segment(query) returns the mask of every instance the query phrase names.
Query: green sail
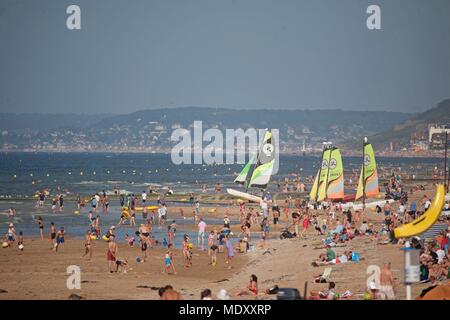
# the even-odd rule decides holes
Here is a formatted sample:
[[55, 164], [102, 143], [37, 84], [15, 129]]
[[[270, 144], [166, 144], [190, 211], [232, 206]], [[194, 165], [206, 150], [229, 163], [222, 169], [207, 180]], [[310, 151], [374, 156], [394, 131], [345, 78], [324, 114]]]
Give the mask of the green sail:
[[252, 156], [248, 163], [246, 164], [241, 172], [238, 176], [234, 181], [235, 183], [244, 184], [245, 184], [246, 180], [247, 180], [247, 176], [250, 170], [252, 165], [255, 161], [255, 156]]
[[272, 140], [272, 133], [268, 130], [266, 130], [264, 138], [258, 151], [258, 156], [256, 160], [256, 163], [253, 168], [249, 182], [247, 187], [251, 187], [266, 188], [270, 180], [272, 173], [275, 161], [275, 147]]

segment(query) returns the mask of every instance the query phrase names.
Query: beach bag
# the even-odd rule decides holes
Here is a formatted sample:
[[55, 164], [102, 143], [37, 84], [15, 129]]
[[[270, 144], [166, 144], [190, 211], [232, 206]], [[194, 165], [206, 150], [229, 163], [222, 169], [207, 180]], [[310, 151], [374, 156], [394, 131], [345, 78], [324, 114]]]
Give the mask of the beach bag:
[[353, 252], [352, 255], [352, 261], [357, 262], [361, 261], [360, 260], [360, 254], [357, 252]]

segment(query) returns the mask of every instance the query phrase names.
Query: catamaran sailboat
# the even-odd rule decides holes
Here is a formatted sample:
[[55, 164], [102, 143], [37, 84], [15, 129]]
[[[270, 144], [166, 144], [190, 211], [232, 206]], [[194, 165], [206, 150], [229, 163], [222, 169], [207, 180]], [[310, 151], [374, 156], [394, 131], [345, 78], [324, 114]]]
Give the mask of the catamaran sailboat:
[[254, 187], [252, 188], [266, 189], [272, 174], [275, 162], [275, 148], [270, 130], [266, 129], [264, 136], [264, 138], [259, 146], [256, 155], [254, 155], [244, 167], [241, 172], [234, 181], [234, 182], [245, 186], [247, 192], [243, 192], [229, 188], [227, 190], [228, 193], [234, 196], [251, 201], [258, 202], [262, 201], [261, 197], [248, 193], [248, 189]]

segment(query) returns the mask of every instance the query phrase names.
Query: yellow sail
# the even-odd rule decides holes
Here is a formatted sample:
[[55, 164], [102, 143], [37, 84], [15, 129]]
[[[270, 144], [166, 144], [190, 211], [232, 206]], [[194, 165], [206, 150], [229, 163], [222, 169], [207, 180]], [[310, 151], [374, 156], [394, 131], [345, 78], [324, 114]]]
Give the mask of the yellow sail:
[[377, 171], [375, 157], [372, 145], [369, 143], [364, 143], [364, 157], [363, 163], [361, 167], [361, 171], [358, 184], [355, 200], [362, 198], [364, 193], [366, 197], [375, 197], [379, 195], [379, 188]]
[[312, 201], [316, 199], [316, 197], [318, 189], [318, 182], [319, 174], [320, 170], [319, 170], [316, 175], [312, 188], [310, 192], [310, 200]]
[[327, 194], [326, 193], [328, 177], [329, 169], [329, 162], [331, 158], [331, 150], [328, 149], [323, 152], [322, 164], [320, 172], [319, 181], [317, 200], [318, 202], [322, 201], [326, 198]]
[[343, 164], [341, 154], [339, 148], [332, 148], [331, 154], [328, 166], [329, 169], [326, 183], [327, 187], [326, 192], [326, 197], [329, 199], [344, 199], [344, 183]]

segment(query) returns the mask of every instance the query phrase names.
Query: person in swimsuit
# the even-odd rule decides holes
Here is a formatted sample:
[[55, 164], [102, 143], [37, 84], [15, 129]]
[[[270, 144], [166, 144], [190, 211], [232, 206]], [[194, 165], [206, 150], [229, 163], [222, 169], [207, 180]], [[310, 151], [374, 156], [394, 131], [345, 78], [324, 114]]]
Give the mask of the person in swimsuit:
[[167, 237], [169, 246], [171, 244], [173, 244], [174, 238], [174, 234], [173, 234], [171, 226], [169, 224], [168, 229]]
[[189, 248], [189, 238], [187, 234], [185, 234], [183, 238], [182, 247], [182, 252], [184, 260], [184, 267], [187, 268], [191, 266], [192, 264], [191, 260], [191, 256]]
[[309, 226], [310, 221], [309, 219], [309, 215], [307, 214], [305, 214], [303, 220], [303, 227], [302, 231], [300, 235], [301, 238], [305, 238], [306, 240], [306, 238], [305, 234]]
[[84, 257], [89, 254], [89, 259], [87, 260], [91, 260], [92, 258], [92, 253], [91, 232], [88, 231], [85, 236], [85, 252], [82, 257]]
[[50, 226], [50, 235], [52, 246], [52, 251], [55, 248], [56, 244], [56, 229], [53, 221], [52, 223], [51, 221]]
[[217, 258], [218, 244], [217, 246], [218, 240], [217, 234], [214, 230], [212, 231], [211, 231], [209, 236], [208, 239], [208, 245], [209, 249], [208, 254], [211, 258], [211, 260], [210, 264], [214, 267], [217, 263]]
[[41, 216], [38, 216], [37, 222], [38, 222], [39, 229], [41, 240], [43, 240], [44, 239], [43, 232], [44, 227], [43, 220]]
[[109, 272], [111, 273], [115, 272], [116, 264], [116, 260], [118, 249], [117, 245], [115, 241], [115, 237], [114, 234], [111, 234], [109, 238], [108, 245], [107, 257]]
[[164, 263], [165, 265], [165, 272], [168, 274], [170, 274], [170, 269], [174, 270], [173, 271], [173, 274], [176, 274], [176, 271], [173, 262], [173, 256], [172, 249], [173, 245], [171, 244], [168, 245], [168, 250], [166, 251]]
[[60, 245], [63, 244], [64, 244], [64, 236], [65, 230], [64, 232], [64, 227], [61, 227], [57, 234], [56, 239], [56, 246], [54, 248], [55, 252], [57, 252]]
[[142, 260], [141, 261], [142, 263], [146, 262], [147, 255], [148, 241], [146, 236], [143, 236], [143, 234], [140, 234], [139, 240], [141, 245]]
[[238, 293], [237, 296], [248, 295], [252, 295], [256, 296], [258, 294], [257, 279], [256, 275], [252, 274], [250, 277], [250, 280], [248, 285], [246, 289], [243, 290]]

